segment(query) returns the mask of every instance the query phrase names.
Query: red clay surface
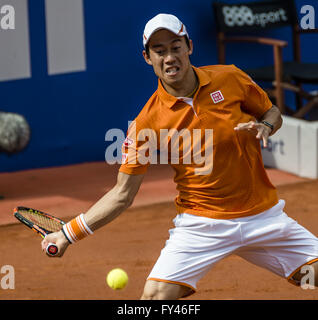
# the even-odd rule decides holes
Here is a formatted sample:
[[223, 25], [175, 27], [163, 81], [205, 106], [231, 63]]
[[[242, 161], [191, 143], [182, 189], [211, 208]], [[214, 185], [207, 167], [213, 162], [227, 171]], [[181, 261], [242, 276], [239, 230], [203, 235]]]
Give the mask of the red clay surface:
[[[67, 220], [86, 210], [115, 184], [118, 166], [109, 167], [104, 163], [91, 163], [65, 167], [32, 170], [0, 174], [0, 195], [5, 196], [0, 202], [0, 267], [11, 264], [15, 270], [15, 290], [0, 289], [0, 300], [17, 299], [99, 299], [114, 300], [139, 299], [142, 292], [145, 280], [169, 235], [168, 231], [172, 226], [172, 219], [176, 216], [173, 202], [176, 192], [173, 180], [173, 171], [167, 166], [151, 166], [132, 207], [111, 223], [98, 231], [93, 235], [70, 247], [61, 259], [48, 258], [40, 249], [41, 238], [21, 224], [17, 224], [12, 215], [12, 209], [19, 205], [30, 206], [53, 214]], [[268, 271], [253, 265], [234, 255], [218, 263], [198, 284], [198, 291], [193, 295], [185, 299], [211, 300], [218, 299], [318, 299], [318, 289], [304, 290], [296, 287]], [[318, 201], [317, 197], [318, 181], [299, 178], [290, 174], [270, 169], [268, 173], [273, 183], [277, 186], [280, 197], [286, 200], [286, 212], [313, 233], [318, 234]], [[114, 291], [105, 285], [105, 279], [108, 272], [117, 266], [126, 270], [129, 276], [129, 283], [124, 290]]]

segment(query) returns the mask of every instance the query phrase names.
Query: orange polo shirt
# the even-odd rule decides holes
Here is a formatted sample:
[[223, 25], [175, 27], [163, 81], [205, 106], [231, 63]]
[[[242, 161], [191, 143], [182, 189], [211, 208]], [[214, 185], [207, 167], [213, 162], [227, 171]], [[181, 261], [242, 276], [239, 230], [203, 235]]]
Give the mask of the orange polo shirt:
[[[278, 202], [277, 193], [275, 188], [268, 179], [262, 160], [260, 141], [255, 138], [255, 134], [245, 131], [235, 131], [234, 128], [237, 124], [261, 118], [263, 114], [271, 108], [272, 104], [267, 95], [250, 77], [233, 65], [215, 65], [197, 68], [193, 67], [199, 81], [199, 87], [193, 98], [193, 106], [183, 100], [167, 93], [159, 80], [157, 89], [129, 128], [126, 140], [123, 145], [123, 161], [119, 171], [129, 174], [144, 174], [147, 170], [149, 163], [155, 163], [159, 151], [161, 161], [167, 161], [175, 171], [174, 179], [179, 193], [175, 200], [178, 213], [186, 213], [213, 218], [228, 219], [247, 216], [259, 213], [270, 208]], [[176, 134], [177, 139], [173, 139], [167, 132]]]

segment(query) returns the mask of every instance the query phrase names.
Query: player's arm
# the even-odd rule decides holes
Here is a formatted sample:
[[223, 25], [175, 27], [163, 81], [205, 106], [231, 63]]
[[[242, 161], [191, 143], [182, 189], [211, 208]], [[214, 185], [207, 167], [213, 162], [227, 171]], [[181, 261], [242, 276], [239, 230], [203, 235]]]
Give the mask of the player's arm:
[[96, 203], [88, 210], [84, 216], [85, 221], [91, 230], [95, 230], [101, 227], [110, 222], [118, 216], [132, 204], [142, 182], [144, 175], [129, 175], [120, 171], [117, 178], [117, 184], [106, 194]]
[[48, 235], [42, 242], [42, 250], [44, 250], [49, 242], [57, 244], [59, 253], [57, 256], [62, 256], [69, 244], [75, 242], [85, 236], [110, 222], [118, 216], [132, 204], [142, 182], [144, 176], [143, 174], [137, 175], [130, 175], [120, 172], [119, 172], [116, 185], [90, 208], [86, 213], [74, 219], [65, 226], [66, 228], [60, 231]]
[[263, 145], [266, 149], [267, 145], [268, 137], [274, 133], [281, 128], [283, 122], [279, 108], [273, 105], [271, 109], [270, 109], [261, 117], [256, 121], [252, 121], [245, 123], [240, 123], [233, 129], [238, 131], [241, 130], [247, 130], [255, 134], [257, 139], [263, 139]]
[[273, 129], [270, 128], [271, 130], [269, 135], [273, 135], [275, 132], [281, 128], [283, 122], [282, 118], [281, 113], [278, 107], [273, 105], [272, 108], [267, 111], [258, 121], [262, 124], [266, 123], [272, 125]]

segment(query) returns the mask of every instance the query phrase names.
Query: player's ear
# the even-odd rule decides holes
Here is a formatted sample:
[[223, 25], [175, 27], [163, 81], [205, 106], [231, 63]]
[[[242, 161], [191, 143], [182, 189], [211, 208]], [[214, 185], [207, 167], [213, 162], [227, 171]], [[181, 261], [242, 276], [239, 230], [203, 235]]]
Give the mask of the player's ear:
[[148, 65], [152, 65], [152, 62], [149, 56], [146, 51], [147, 50], [143, 50], [143, 56], [145, 60]]
[[193, 43], [191, 39], [189, 39], [189, 54], [190, 56], [193, 52]]

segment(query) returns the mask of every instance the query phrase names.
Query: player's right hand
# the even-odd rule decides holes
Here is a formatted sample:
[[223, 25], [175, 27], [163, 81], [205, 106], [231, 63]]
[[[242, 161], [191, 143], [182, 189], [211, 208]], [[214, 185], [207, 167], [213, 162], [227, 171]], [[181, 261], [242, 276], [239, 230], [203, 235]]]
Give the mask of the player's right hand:
[[68, 240], [67, 240], [61, 230], [47, 235], [42, 241], [41, 243], [42, 251], [46, 252], [47, 245], [50, 243], [51, 243], [55, 244], [58, 248], [58, 253], [54, 256], [49, 256], [52, 257], [62, 257], [69, 244]]

